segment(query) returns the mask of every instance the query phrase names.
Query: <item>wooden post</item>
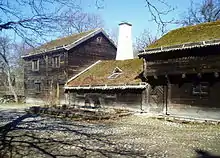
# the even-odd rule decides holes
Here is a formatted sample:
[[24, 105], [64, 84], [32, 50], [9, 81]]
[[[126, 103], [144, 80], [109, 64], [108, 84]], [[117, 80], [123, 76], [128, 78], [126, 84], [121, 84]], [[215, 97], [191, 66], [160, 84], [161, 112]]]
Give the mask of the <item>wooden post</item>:
[[169, 114], [167, 113], [168, 109], [168, 105], [170, 104], [171, 88], [170, 80], [168, 75], [166, 75], [167, 83], [166, 87], [165, 85], [165, 91], [164, 89], [165, 94], [164, 98], [165, 96], [165, 103], [164, 110], [163, 110], [165, 115]]
[[214, 72], [215, 79], [216, 78], [220, 77], [219, 76], [219, 73], [218, 72]]
[[57, 82], [57, 88], [56, 93], [57, 91], [56, 95], [57, 103], [56, 102], [57, 106], [60, 102], [59, 101], [59, 92], [60, 94], [59, 89], [59, 82]]
[[183, 73], [182, 76], [183, 79], [186, 78], [186, 74]]

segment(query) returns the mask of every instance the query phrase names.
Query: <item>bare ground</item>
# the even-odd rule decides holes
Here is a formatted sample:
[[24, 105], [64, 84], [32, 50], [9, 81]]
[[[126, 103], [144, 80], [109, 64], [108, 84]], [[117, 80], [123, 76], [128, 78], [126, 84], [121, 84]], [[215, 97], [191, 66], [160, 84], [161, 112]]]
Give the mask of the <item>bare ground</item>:
[[148, 118], [146, 115], [134, 115], [114, 120], [96, 121], [80, 121], [64, 120], [55, 118], [43, 117], [31, 115], [27, 115], [20, 109], [1, 109], [0, 114], [0, 157], [24, 157], [28, 158], [41, 157], [169, 157], [173, 158], [182, 157], [195, 157], [196, 155], [194, 149], [202, 149], [216, 155], [220, 155], [220, 125], [191, 124], [183, 124]]

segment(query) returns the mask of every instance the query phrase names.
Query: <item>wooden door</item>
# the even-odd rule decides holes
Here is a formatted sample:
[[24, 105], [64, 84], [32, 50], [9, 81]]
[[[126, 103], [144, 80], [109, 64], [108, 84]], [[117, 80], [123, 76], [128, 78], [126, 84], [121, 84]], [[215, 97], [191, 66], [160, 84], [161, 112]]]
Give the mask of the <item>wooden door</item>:
[[154, 113], [163, 113], [165, 108], [166, 102], [166, 86], [157, 86], [153, 88], [150, 88], [149, 93], [148, 111]]

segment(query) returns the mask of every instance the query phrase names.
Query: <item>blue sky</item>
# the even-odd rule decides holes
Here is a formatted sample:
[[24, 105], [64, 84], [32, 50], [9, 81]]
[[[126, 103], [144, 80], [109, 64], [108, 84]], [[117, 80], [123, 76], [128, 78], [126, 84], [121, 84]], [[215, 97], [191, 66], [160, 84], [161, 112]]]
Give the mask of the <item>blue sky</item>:
[[[83, 7], [83, 11], [85, 12], [89, 12], [98, 14], [101, 16], [105, 23], [105, 29], [106, 31], [111, 33], [113, 32], [117, 35], [118, 24], [123, 21], [124, 21], [132, 23], [133, 27], [132, 31], [133, 37], [133, 42], [135, 42], [135, 38], [139, 36], [143, 31], [144, 29], [148, 30], [151, 34], [151, 35], [156, 36], [160, 37], [158, 36], [162, 35], [157, 32], [157, 26], [154, 22], [150, 21], [151, 19], [151, 15], [149, 12], [148, 8], [146, 6], [146, 0], [100, 0], [98, 1], [103, 1], [103, 9], [97, 9], [95, 2], [97, 0], [78, 0], [81, 1], [81, 7]], [[163, 17], [163, 20], [168, 20], [174, 19], [178, 20], [183, 13], [187, 11], [187, 8], [191, 7], [190, 6], [190, 0], [166, 0], [175, 10], [171, 12], [167, 15]], [[157, 8], [157, 9], [161, 11], [161, 10], [166, 9], [161, 3], [158, 3], [159, 0], [150, 0]], [[6, 34], [13, 38], [13, 36], [17, 37], [18, 40], [20, 38], [14, 35], [16, 34], [12, 32], [7, 30]], [[174, 25], [170, 25], [166, 28], [169, 30], [173, 29], [181, 26]], [[203, 0], [193, 0], [194, 3], [200, 2]], [[47, 39], [49, 40], [54, 38], [55, 37], [51, 37]], [[2, 31], [1, 33], [2, 35], [6, 32]], [[27, 14], [28, 15], [27, 11], [23, 12]], [[49, 5], [48, 8], [50, 8]]]
[[[141, 32], [145, 29], [149, 30], [153, 35], [157, 34], [157, 25], [153, 22], [149, 21], [151, 20], [151, 16], [146, 5], [146, 4], [145, 0], [104, 0], [103, 7], [105, 8], [101, 9], [97, 9], [94, 4], [94, 0], [83, 1], [84, 11], [86, 11], [96, 13], [101, 15], [105, 22], [105, 28], [108, 30], [116, 29], [118, 25], [121, 21], [125, 21], [129, 22], [133, 24], [133, 38], [141, 34]], [[187, 8], [190, 7], [190, 0], [167, 0], [171, 6], [175, 8], [175, 10], [163, 18], [169, 20], [174, 18], [177, 19], [183, 14], [183, 12], [187, 11]], [[157, 3], [156, 0], [151, 0], [157, 7], [160, 10], [164, 9], [164, 7], [161, 3]], [[174, 25], [170, 25], [169, 27], [168, 25], [168, 30], [175, 28], [179, 26]], [[194, 0], [195, 3], [201, 1], [199, 0]]]

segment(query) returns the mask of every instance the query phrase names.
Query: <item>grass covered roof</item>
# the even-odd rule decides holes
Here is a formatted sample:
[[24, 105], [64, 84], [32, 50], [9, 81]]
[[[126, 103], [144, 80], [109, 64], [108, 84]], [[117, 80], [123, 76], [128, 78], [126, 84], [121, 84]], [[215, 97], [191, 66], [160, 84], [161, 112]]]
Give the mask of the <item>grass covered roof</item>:
[[31, 54], [39, 53], [39, 51], [46, 50], [54, 49], [55, 48], [61, 46], [63, 46], [71, 44], [84, 37], [95, 31], [96, 30], [90, 30], [85, 32], [73, 34], [69, 36], [64, 37], [56, 39], [44, 44], [41, 46], [37, 48], [33, 51], [32, 50]]
[[[141, 79], [137, 78], [136, 80], [136, 78], [143, 70], [143, 60], [141, 59], [132, 59], [128, 60], [108, 60], [102, 61], [98, 63], [74, 79], [70, 80], [67, 84], [66, 86], [68, 87], [81, 86], [85, 86], [92, 85], [90, 86], [110, 85], [133, 84], [137, 84], [141, 82]], [[121, 74], [118, 77], [114, 78], [109, 78], [110, 74], [111, 76], [116, 67], [117, 70], [118, 68], [121, 70]]]
[[216, 21], [214, 22], [204, 23], [192, 26], [189, 26], [176, 29], [169, 32], [163, 36], [158, 40], [153, 43], [154, 44], [149, 45], [146, 49], [157, 48], [162, 47], [166, 47], [183, 44], [204, 41], [212, 40], [216, 39], [220, 39], [220, 21]]

